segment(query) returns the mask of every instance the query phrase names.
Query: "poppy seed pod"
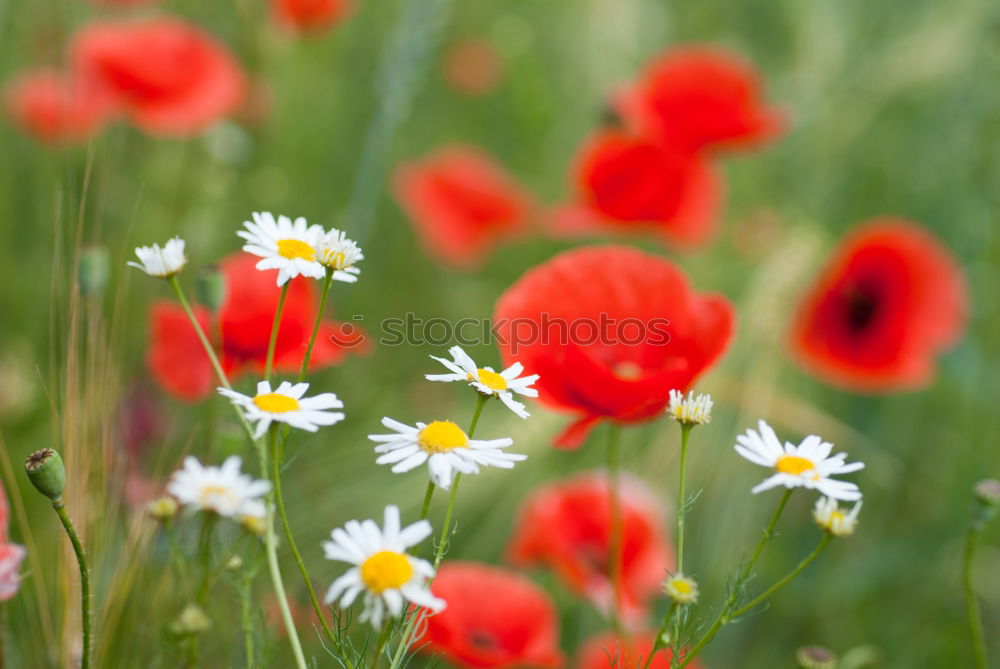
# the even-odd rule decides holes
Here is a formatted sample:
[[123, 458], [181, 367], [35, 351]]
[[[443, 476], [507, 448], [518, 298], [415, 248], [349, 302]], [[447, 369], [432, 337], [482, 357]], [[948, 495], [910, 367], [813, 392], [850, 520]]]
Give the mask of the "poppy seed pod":
[[25, 470], [30, 480], [37, 490], [54, 501], [60, 500], [65, 487], [66, 479], [65, 468], [61, 457], [58, 452], [50, 448], [45, 448], [31, 454], [25, 461]]

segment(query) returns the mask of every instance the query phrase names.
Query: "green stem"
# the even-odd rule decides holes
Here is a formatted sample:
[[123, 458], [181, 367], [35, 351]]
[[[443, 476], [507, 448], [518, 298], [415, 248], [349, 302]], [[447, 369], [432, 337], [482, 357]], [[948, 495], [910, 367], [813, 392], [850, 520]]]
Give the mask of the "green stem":
[[215, 513], [205, 512], [202, 519], [202, 524], [199, 542], [199, 559], [202, 569], [202, 576], [197, 594], [197, 604], [204, 609], [211, 583], [212, 568], [211, 561], [212, 539], [216, 518]]
[[731, 613], [726, 619], [729, 620], [736, 618], [748, 612], [774, 594], [797, 576], [817, 558], [826, 547], [832, 537], [829, 533], [824, 533], [822, 538], [815, 549], [807, 556], [792, 570], [788, 574], [762, 593], [743, 606]]
[[91, 603], [89, 570], [84, 550], [73, 524], [65, 508], [64, 501], [60, 497], [53, 500], [53, 506], [70, 540], [78, 562], [81, 582], [81, 608], [83, 643], [83, 651], [81, 663], [81, 669], [89, 669], [90, 663], [92, 641], [91, 624]]
[[[455, 476], [452, 482], [449, 503], [446, 511], [440, 539], [437, 546], [433, 564], [436, 571], [443, 559], [450, 531], [451, 521], [457, 497], [461, 474], [456, 472]], [[408, 648], [418, 619], [423, 617], [423, 610], [418, 610], [408, 619], [395, 654], [392, 659], [389, 669], [395, 669], [400, 666], [404, 654]], [[467, 434], [469, 438], [473, 436], [486, 403], [489, 397], [481, 394], [477, 394], [477, 402]], [[425, 497], [425, 509], [429, 507], [429, 500], [434, 488], [432, 483]]]
[[374, 669], [378, 666], [392, 626], [392, 619], [386, 619], [383, 623], [382, 629], [377, 641], [375, 651], [371, 660], [370, 669]]
[[422, 520], [428, 518], [432, 498], [436, 487], [433, 481], [429, 481], [424, 499], [420, 519]]
[[686, 465], [688, 442], [692, 426], [687, 424], [681, 424], [681, 447], [679, 469], [679, 478], [677, 502], [677, 573], [684, 573], [684, 566], [685, 510], [685, 491]]
[[280, 463], [280, 457], [278, 451], [277, 433], [278, 423], [273, 423], [269, 430], [269, 440], [271, 449], [272, 465], [271, 476], [274, 489], [274, 495], [285, 536], [308, 592], [311, 603], [319, 619], [324, 632], [333, 644], [337, 643], [336, 637], [329, 625], [317, 597], [308, 572], [294, 538], [284, 503], [281, 484]]
[[[657, 652], [666, 647], [663, 637], [674, 618], [674, 614], [678, 607], [678, 605], [675, 601], [671, 601], [668, 611], [655, 637], [653, 647], [643, 663], [642, 669], [648, 669], [651, 663], [653, 658]], [[673, 662], [673, 657], [670, 661]]]
[[687, 666], [715, 636], [721, 627], [727, 623], [729, 614], [739, 595], [743, 584], [751, 573], [765, 546], [772, 537], [776, 525], [793, 491], [792, 489], [785, 489], [776, 509], [762, 535], [750, 559], [741, 571], [726, 601], [712, 625], [708, 630], [689, 651], [680, 665], [681, 669]]
[[269, 343], [266, 356], [264, 380], [270, 381], [272, 372], [274, 355], [283, 312], [286, 298], [290, 284], [288, 279], [282, 287], [272, 326]]
[[307, 347], [298, 378], [298, 382], [302, 383], [307, 372], [315, 341], [322, 322], [322, 318], [324, 314], [325, 305], [333, 280], [334, 271], [330, 268], [326, 266], [325, 273], [325, 278], [322, 289], [320, 301], [314, 326]]
[[163, 529], [167, 538], [169, 550], [178, 579], [183, 583], [185, 588], [190, 588], [191, 585], [188, 579], [186, 567], [176, 536], [174, 529], [173, 520], [169, 518], [163, 521]]
[[[307, 667], [296, 628], [289, 607], [277, 558], [276, 539], [274, 531], [274, 507], [272, 494], [266, 505], [265, 530], [265, 551], [267, 559], [269, 573], [278, 603], [281, 615], [295, 659], [297, 669], [307, 669]], [[268, 472], [268, 455], [265, 445], [256, 440], [260, 468], [262, 475], [266, 476]]]
[[963, 585], [965, 593], [967, 615], [976, 669], [988, 669], [987, 652], [984, 638], [983, 625], [980, 612], [973, 585], [973, 561], [982, 529], [974, 526], [969, 528], [966, 537], [963, 566]]
[[251, 600], [252, 589], [251, 585], [252, 581], [249, 575], [242, 575], [239, 592], [241, 603], [241, 624], [244, 642], [244, 650], [246, 665], [247, 669], [253, 669], [254, 665], [254, 645]]
[[608, 563], [609, 567], [613, 601], [609, 612], [613, 629], [620, 630], [620, 610], [622, 599], [622, 567], [621, 558], [623, 535], [623, 521], [619, 485], [619, 476], [620, 462], [619, 443], [620, 429], [613, 423], [609, 423], [607, 443], [607, 463], [609, 482], [610, 532], [608, 551]]
[[231, 387], [227, 377], [222, 368], [214, 349], [193, 312], [182, 290], [176, 275], [172, 275], [167, 279], [184, 311], [191, 322], [200, 341], [209, 358], [211, 364], [220, 382], [225, 388], [230, 389]]

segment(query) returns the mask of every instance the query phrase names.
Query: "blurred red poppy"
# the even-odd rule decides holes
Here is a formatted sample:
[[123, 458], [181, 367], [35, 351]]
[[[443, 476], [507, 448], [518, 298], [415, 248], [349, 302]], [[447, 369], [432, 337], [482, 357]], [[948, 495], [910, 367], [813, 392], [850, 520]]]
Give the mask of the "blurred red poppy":
[[[654, 646], [655, 633], [646, 633], [624, 637], [608, 631], [587, 640], [578, 652], [577, 669], [642, 669], [648, 656]], [[657, 653], [649, 664], [649, 669], [670, 669], [672, 653], [669, 649], [664, 649]], [[702, 665], [696, 658], [687, 666], [693, 669], [701, 669]]]
[[467, 39], [453, 44], [446, 52], [442, 65], [442, 70], [445, 81], [457, 92], [471, 96], [483, 96], [495, 91], [503, 76], [503, 62], [495, 47], [486, 39]]
[[[554, 570], [570, 588], [586, 596], [602, 611], [608, 612], [613, 596], [609, 573], [610, 510], [608, 481], [605, 472], [594, 472], [542, 486], [531, 493], [522, 506], [508, 550], [509, 558], [518, 566], [542, 565]], [[622, 590], [621, 614], [626, 621], [636, 622], [646, 614], [646, 600], [658, 591], [673, 563], [673, 556], [663, 532], [662, 512], [656, 499], [638, 480], [624, 475], [620, 488], [623, 524], [623, 537], [621, 554]]]
[[457, 267], [468, 267], [476, 265], [498, 240], [515, 235], [523, 229], [532, 206], [532, 198], [487, 154], [473, 146], [453, 145], [439, 149], [424, 159], [405, 163], [397, 168], [394, 179], [395, 197], [411, 220], [429, 255]]
[[950, 347], [964, 331], [967, 300], [965, 279], [956, 260], [938, 240], [920, 226], [904, 219], [884, 218], [871, 221], [848, 234], [804, 299], [792, 328], [791, 341], [798, 358], [806, 368], [831, 383], [855, 391], [882, 392], [920, 387], [931, 382], [935, 369], [935, 356]]
[[43, 142], [58, 144], [82, 141], [99, 131], [115, 112], [114, 105], [110, 97], [92, 81], [84, 77], [63, 73], [50, 69], [39, 69], [22, 73], [5, 86], [4, 95], [7, 110], [12, 119], [29, 133]]
[[417, 647], [427, 641], [427, 651], [443, 653], [446, 659], [457, 666], [479, 669], [498, 669], [510, 667], [561, 667], [565, 661], [558, 647], [559, 621], [555, 607], [546, 593], [527, 578], [510, 570], [494, 566], [469, 562], [445, 562], [432, 582], [431, 591], [448, 602], [445, 610], [428, 618], [426, 637], [417, 641]]
[[751, 65], [731, 53], [713, 47], [694, 46], [671, 50], [654, 59], [638, 81], [621, 92], [615, 99], [615, 106], [629, 127], [650, 138], [684, 151], [697, 151], [705, 149], [748, 147], [772, 139], [782, 132], [786, 124], [783, 114], [764, 106], [761, 96], [759, 77]]
[[0, 485], [0, 602], [8, 600], [16, 594], [20, 585], [20, 566], [26, 554], [24, 547], [18, 544], [10, 543], [8, 534], [9, 510], [6, 493], [1, 483]]
[[584, 207], [558, 208], [549, 219], [551, 230], [558, 234], [591, 233], [609, 229], [658, 232], [668, 241], [679, 246], [692, 247], [708, 241], [714, 230], [721, 194], [721, 185], [708, 161], [698, 155], [674, 150], [620, 130], [604, 130], [591, 137], [578, 156], [574, 172], [578, 196]]
[[[201, 306], [194, 309], [203, 330], [215, 339], [223, 368], [231, 379], [245, 372], [263, 372], [272, 324], [280, 293], [275, 281], [274, 271], [261, 271], [254, 268], [259, 258], [245, 253], [235, 253], [220, 264], [226, 278], [227, 292], [217, 322], [213, 323], [209, 311]], [[196, 401], [208, 395], [218, 384], [208, 359], [198, 340], [195, 332], [180, 306], [173, 302], [159, 301], [150, 308], [151, 342], [146, 358], [156, 382], [172, 395], [186, 401]], [[316, 316], [317, 302], [314, 281], [302, 278], [291, 280], [275, 350], [275, 370], [295, 373], [300, 367]], [[311, 366], [318, 368], [337, 364], [347, 352], [364, 352], [368, 345], [359, 328], [327, 321], [320, 328], [311, 359]]]
[[72, 50], [73, 62], [77, 70], [97, 80], [115, 97], [131, 120], [147, 132], [169, 135], [190, 135], [236, 110], [242, 102], [246, 88], [246, 77], [232, 54], [220, 43], [197, 27], [173, 18], [155, 18], [138, 21], [101, 21], [86, 26], [75, 35]]
[[734, 332], [735, 316], [729, 301], [719, 295], [695, 294], [683, 272], [665, 258], [623, 246], [590, 246], [565, 252], [528, 271], [499, 298], [493, 317], [505, 366], [519, 360], [529, 373], [542, 375], [536, 385], [541, 403], [578, 414], [578, 420], [556, 439], [556, 446], [574, 448], [582, 444], [592, 427], [603, 418], [621, 422], [645, 421], [659, 414], [667, 404], [671, 388], [685, 390], [723, 354]]
[[315, 32], [324, 30], [345, 19], [353, 9], [353, 2], [349, 0], [271, 0], [272, 10], [277, 20], [282, 24], [300, 32]]

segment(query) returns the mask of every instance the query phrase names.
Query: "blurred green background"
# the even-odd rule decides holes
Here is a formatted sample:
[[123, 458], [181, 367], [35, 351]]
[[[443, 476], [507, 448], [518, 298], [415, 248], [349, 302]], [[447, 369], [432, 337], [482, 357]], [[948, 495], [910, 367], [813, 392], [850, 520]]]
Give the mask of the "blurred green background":
[[[715, 420], [694, 433], [688, 486], [705, 489], [689, 519], [688, 559], [702, 587], [703, 612], [722, 599], [727, 576], [756, 539], [778, 493], [751, 499], [748, 491], [762, 473], [733, 454], [734, 437], [763, 416], [790, 439], [816, 431], [869, 466], [857, 479], [866, 496], [857, 535], [834, 544], [815, 566], [773, 600], [769, 610], [725, 629], [703, 657], [714, 669], [792, 667], [795, 647], [816, 642], [842, 652], [873, 645], [886, 668], [971, 666], [958, 569], [974, 481], [1000, 474], [1000, 302], [1000, 244], [996, 220], [1000, 191], [1000, 5], [980, 0], [883, 2], [798, 0], [670, 2], [658, 0], [536, 0], [426, 3], [442, 22], [442, 47], [466, 38], [489, 39], [503, 57], [503, 82], [493, 94], [476, 99], [455, 93], [441, 77], [441, 51], [430, 39], [428, 60], [379, 65], [394, 22], [421, 0], [360, 0], [356, 14], [329, 33], [298, 41], [273, 29], [263, 3], [169, 0], [153, 10], [185, 16], [224, 40], [270, 88], [273, 107], [264, 122], [249, 128], [231, 123], [186, 141], [155, 139], [119, 123], [82, 148], [45, 149], [7, 123], [0, 124], [4, 160], [0, 161], [0, 417], [8, 487], [25, 454], [77, 432], [115, 449], [118, 395], [143, 379], [148, 303], [168, 295], [166, 286], [124, 266], [134, 246], [181, 235], [193, 265], [209, 264], [240, 246], [234, 233], [252, 210], [272, 210], [347, 229], [365, 241], [360, 283], [334, 286], [332, 314], [343, 321], [362, 314], [366, 328], [409, 311], [426, 318], [488, 317], [499, 294], [522, 272], [570, 244], [531, 238], [501, 248], [475, 273], [455, 273], [424, 255], [391, 195], [382, 168], [457, 140], [487, 149], [544, 203], [568, 198], [567, 168], [579, 142], [599, 120], [605, 93], [666, 46], [695, 42], [719, 43], [746, 55], [765, 73], [768, 99], [790, 111], [792, 129], [772, 147], [724, 161], [727, 191], [721, 235], [703, 252], [678, 257], [654, 242], [630, 242], [676, 257], [700, 290], [721, 290], [740, 310], [740, 332], [722, 364], [698, 385], [717, 399]], [[881, 213], [909, 217], [931, 228], [965, 265], [973, 306], [966, 338], [942, 360], [938, 379], [926, 392], [869, 398], [832, 390], [788, 363], [782, 338], [798, 292], [845, 229]], [[426, 484], [419, 472], [396, 476], [375, 464], [367, 436], [385, 414], [408, 422], [445, 418], [466, 421], [474, 401], [463, 389], [423, 381], [445, 347], [383, 347], [316, 376], [314, 383], [344, 399], [348, 420], [315, 436], [293, 434], [285, 494], [301, 549], [322, 588], [344, 569], [323, 559], [319, 545], [331, 529], [352, 518], [377, 517], [390, 501], [414, 518]], [[99, 620], [101, 667], [172, 667], [164, 628], [182, 606], [170, 588], [166, 549], [138, 510], [121, 504], [119, 489], [97, 472], [87, 485], [106, 485], [110, 506], [89, 512], [98, 598], [112, 598]], [[511, 435], [530, 459], [513, 474], [490, 470], [462, 485], [452, 557], [500, 562], [515, 511], [526, 492], [541, 482], [602, 465], [604, 454], [595, 442], [572, 454], [548, 446], [566, 419], [537, 408], [528, 422], [490, 405], [479, 435]], [[56, 666], [46, 646], [60, 637], [68, 572], [51, 559], [61, 539], [40, 496], [24, 494], [35, 554], [20, 594], [5, 606], [10, 667]], [[67, 36], [97, 10], [78, 0], [0, 1], [0, 80], [28, 66], [60, 61]], [[183, 451], [204, 454], [207, 407], [181, 405], [154, 391], [168, 429], [146, 452], [140, 471], [162, 484]], [[679, 430], [665, 419], [624, 433], [625, 463], [668, 502], [673, 496]], [[777, 579], [814, 545], [809, 496], [797, 494], [760, 568], [759, 584]], [[107, 245], [113, 262], [108, 294], [96, 307], [82, 307], [72, 298], [74, 250], [79, 243]], [[1000, 658], [1000, 531], [995, 524], [987, 534], [976, 567], [988, 638]], [[416, 95], [398, 130], [384, 153], [365, 154], [365, 135], [387, 93], [412, 74]], [[235, 596], [220, 582], [212, 608], [214, 631], [205, 646], [214, 667], [241, 662]], [[604, 622], [547, 575], [537, 575], [564, 609], [563, 649], [569, 654]], [[368, 160], [376, 197], [369, 202], [357, 184], [359, 165]], [[234, 427], [226, 426], [213, 452], [244, 448]], [[285, 582], [303, 603], [305, 594], [289, 562]], [[274, 641], [272, 667], [287, 666], [286, 644]], [[497, 353], [485, 346], [468, 352], [492, 365]], [[302, 635], [326, 667], [317, 639], [307, 630]], [[24, 527], [15, 516], [13, 538], [24, 541]], [[432, 516], [439, 524], [444, 501], [437, 498]], [[410, 29], [433, 33], [434, 21]]]

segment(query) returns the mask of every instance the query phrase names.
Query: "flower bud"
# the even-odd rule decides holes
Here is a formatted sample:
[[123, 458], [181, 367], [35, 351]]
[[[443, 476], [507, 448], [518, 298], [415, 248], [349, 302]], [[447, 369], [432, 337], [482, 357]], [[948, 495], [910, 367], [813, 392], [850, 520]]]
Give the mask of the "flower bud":
[[975, 504], [973, 510], [972, 528], [980, 532], [1000, 511], [1000, 481], [993, 479], [986, 479], [978, 482], [974, 488]]
[[164, 496], [150, 501], [147, 505], [147, 510], [152, 518], [158, 521], [163, 522], [171, 520], [176, 514], [178, 510], [178, 503], [173, 497], [167, 496]]
[[85, 297], [98, 297], [103, 294], [109, 276], [109, 262], [107, 249], [102, 246], [89, 246], [81, 249], [80, 253], [77, 278], [81, 293]]
[[225, 569], [232, 571], [240, 571], [243, 567], [243, 562], [239, 555], [232, 555], [227, 561], [225, 565]]
[[26, 459], [24, 464], [25, 470], [30, 480], [37, 490], [54, 501], [60, 499], [65, 488], [66, 476], [64, 464], [59, 453], [49, 448], [45, 448], [33, 453]]
[[803, 669], [835, 669], [837, 662], [837, 657], [832, 651], [820, 646], [809, 646], [799, 648], [796, 653], [796, 659], [799, 666]]
[[196, 277], [195, 288], [198, 301], [214, 312], [218, 311], [225, 299], [227, 290], [226, 277], [217, 265], [210, 265], [203, 268]]
[[192, 602], [186, 606], [174, 621], [170, 624], [170, 630], [175, 634], [181, 636], [200, 634], [208, 630], [211, 626], [211, 621], [202, 608]]

